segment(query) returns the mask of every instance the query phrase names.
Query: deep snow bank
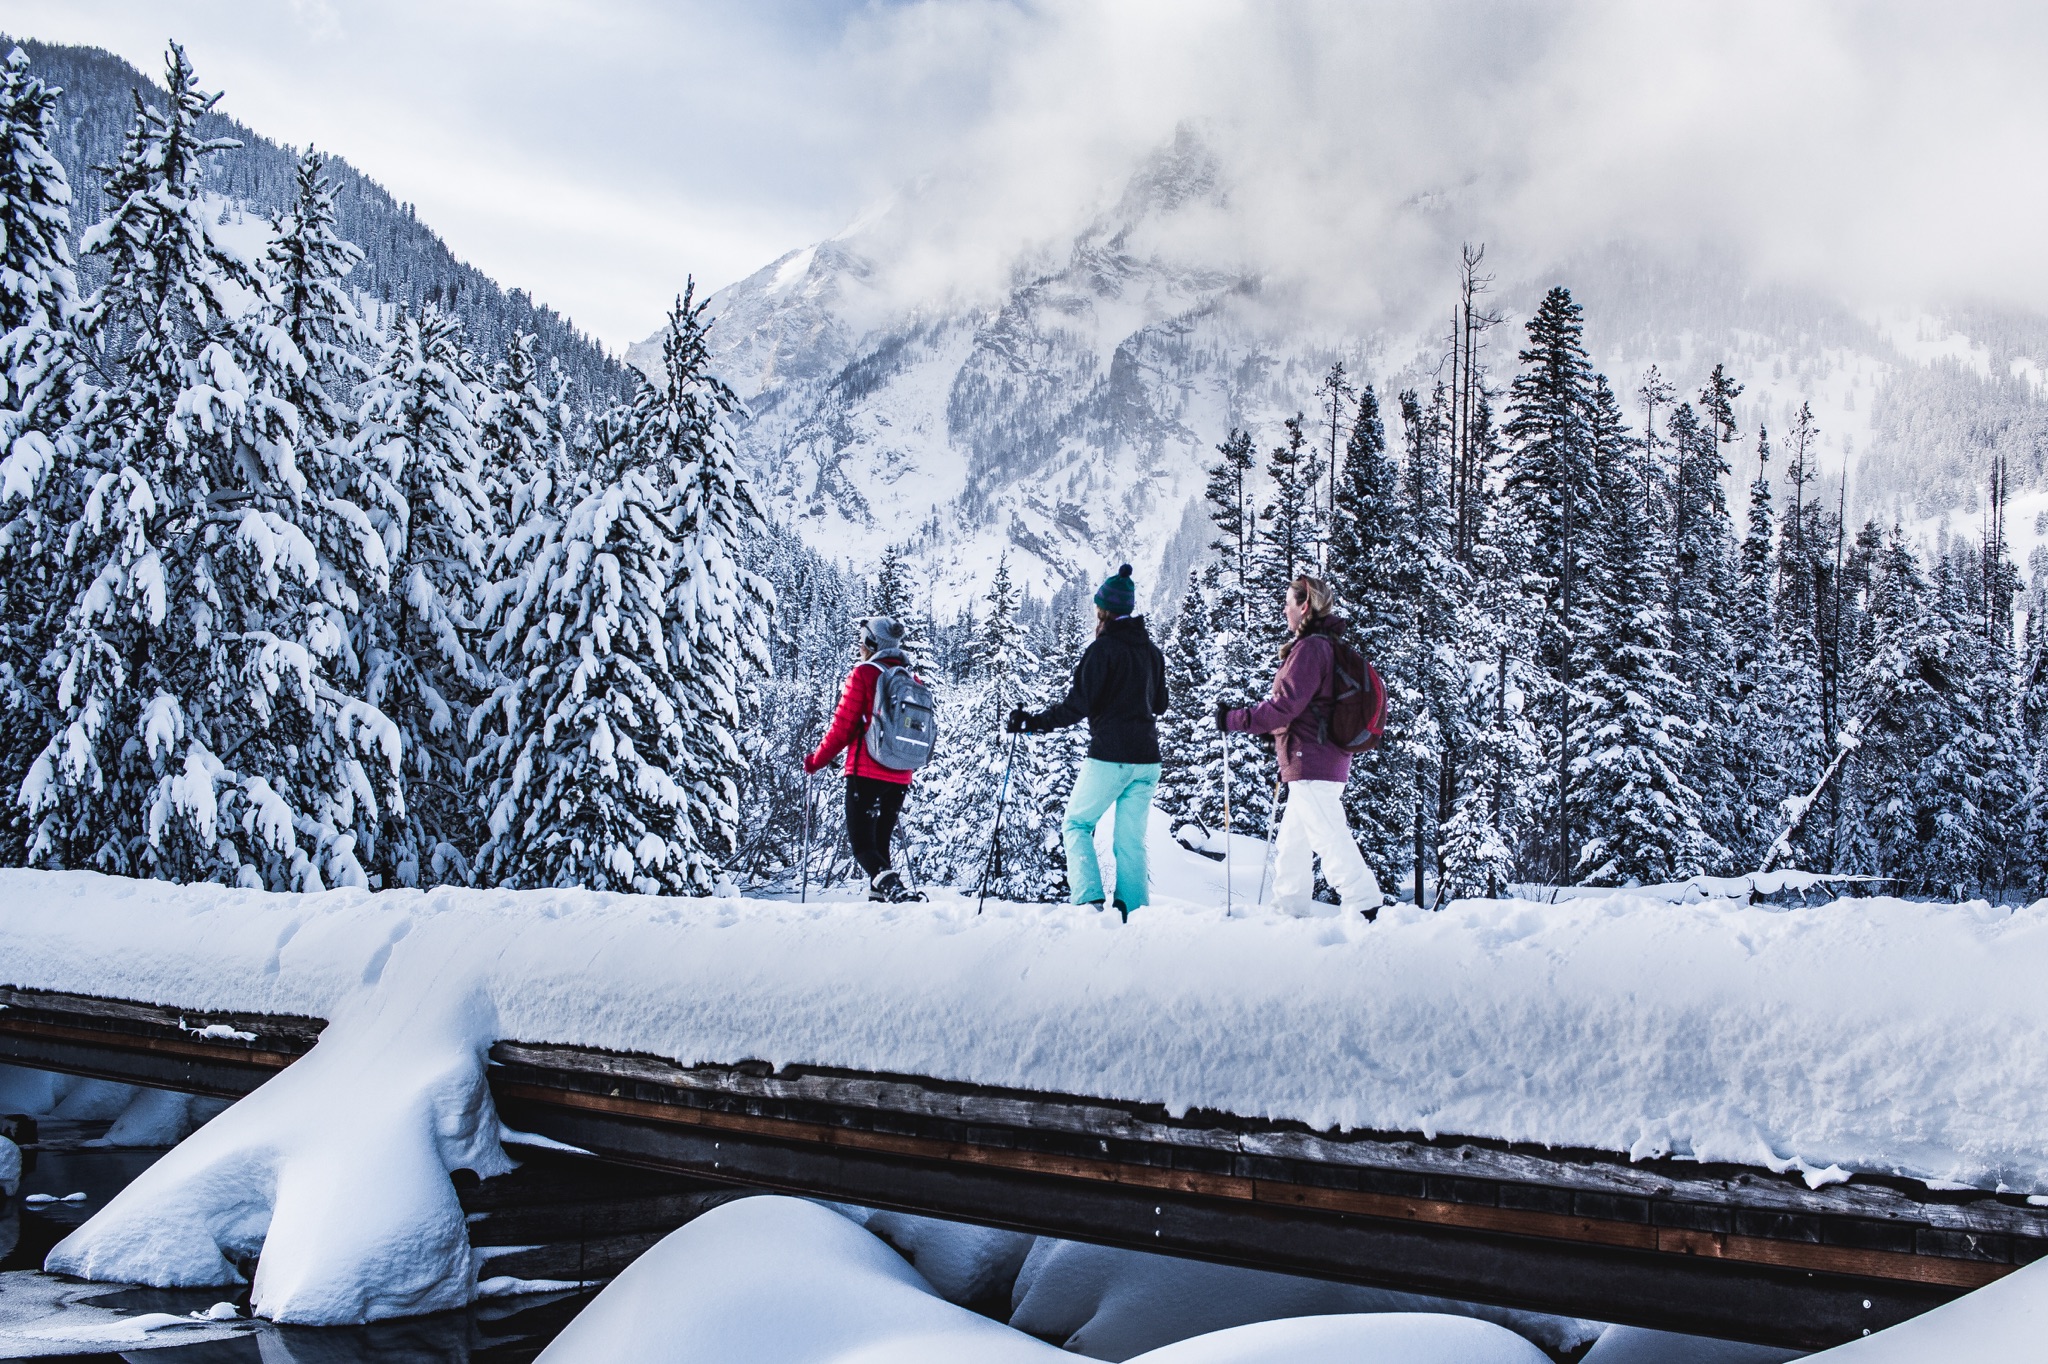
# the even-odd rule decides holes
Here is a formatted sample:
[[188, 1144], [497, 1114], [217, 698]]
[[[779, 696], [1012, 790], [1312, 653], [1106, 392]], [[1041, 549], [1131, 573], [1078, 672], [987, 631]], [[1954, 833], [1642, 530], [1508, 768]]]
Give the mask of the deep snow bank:
[[501, 1036], [651, 1052], [684, 1061], [805, 1062], [1302, 1120], [1314, 1126], [1443, 1133], [1820, 1170], [1832, 1165], [2048, 1194], [2048, 901], [2018, 912], [1870, 899], [1783, 913], [1716, 899], [1678, 906], [1621, 893], [1557, 903], [1462, 901], [1435, 915], [1393, 908], [1372, 925], [1353, 917], [1297, 920], [1257, 910], [1226, 920], [1218, 904], [1163, 900], [1130, 923], [1064, 906], [974, 905], [945, 891], [926, 905], [647, 898], [579, 892], [330, 892], [305, 897], [20, 870], [0, 872], [0, 972], [8, 982], [187, 1006], [335, 1015], [430, 943], [493, 1013]]

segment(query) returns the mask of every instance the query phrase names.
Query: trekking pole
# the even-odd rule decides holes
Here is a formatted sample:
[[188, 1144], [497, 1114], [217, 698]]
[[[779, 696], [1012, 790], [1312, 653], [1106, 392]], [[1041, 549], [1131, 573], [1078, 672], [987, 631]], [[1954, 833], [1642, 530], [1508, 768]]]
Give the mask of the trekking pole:
[[1231, 852], [1232, 838], [1232, 825], [1230, 803], [1229, 731], [1225, 730], [1220, 734], [1224, 817], [1223, 822], [1226, 918], [1231, 917], [1233, 910], [1233, 889]]
[[800, 896], [800, 903], [807, 903], [807, 896], [810, 867], [811, 826], [812, 818], [811, 785], [811, 773], [806, 771], [803, 784], [802, 866]]
[[1022, 736], [1020, 732], [1012, 735], [1000, 789], [995, 822], [984, 866], [977, 904], [977, 915], [981, 914], [985, 901], [989, 882], [998, 857], [1000, 838], [1008, 788], [1018, 739]]
[[1257, 904], [1263, 905], [1269, 876], [1272, 866], [1275, 833], [1277, 825], [1279, 805], [1284, 785], [1284, 778], [1276, 781], [1268, 818], [1268, 829], [1262, 856], [1261, 879]]

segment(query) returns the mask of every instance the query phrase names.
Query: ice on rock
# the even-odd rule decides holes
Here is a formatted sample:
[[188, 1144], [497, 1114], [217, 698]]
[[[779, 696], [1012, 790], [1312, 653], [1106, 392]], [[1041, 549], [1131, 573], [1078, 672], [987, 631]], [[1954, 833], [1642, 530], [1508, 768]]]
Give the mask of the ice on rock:
[[0, 1135], [0, 1196], [11, 1197], [18, 1191], [22, 1169], [22, 1155], [18, 1146], [9, 1138]]
[[475, 940], [453, 919], [434, 919], [407, 935], [376, 979], [340, 1004], [315, 1049], [159, 1160], [50, 1253], [47, 1269], [94, 1279], [175, 1287], [237, 1283], [239, 1267], [260, 1255], [252, 1292], [253, 1312], [282, 1322], [340, 1324], [461, 1307], [471, 1299], [474, 1273], [464, 1219], [449, 1173], [462, 1167], [487, 1177], [511, 1169], [484, 1079], [485, 1052], [499, 1034], [496, 1008], [467, 954]]

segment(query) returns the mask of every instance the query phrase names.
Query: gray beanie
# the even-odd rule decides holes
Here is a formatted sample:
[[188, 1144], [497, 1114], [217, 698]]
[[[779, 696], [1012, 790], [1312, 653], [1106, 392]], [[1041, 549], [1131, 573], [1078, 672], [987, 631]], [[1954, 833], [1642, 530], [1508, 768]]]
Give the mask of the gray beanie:
[[907, 636], [907, 628], [902, 622], [890, 617], [878, 615], [867, 620], [863, 627], [863, 639], [874, 647], [875, 651], [880, 653], [901, 651]]

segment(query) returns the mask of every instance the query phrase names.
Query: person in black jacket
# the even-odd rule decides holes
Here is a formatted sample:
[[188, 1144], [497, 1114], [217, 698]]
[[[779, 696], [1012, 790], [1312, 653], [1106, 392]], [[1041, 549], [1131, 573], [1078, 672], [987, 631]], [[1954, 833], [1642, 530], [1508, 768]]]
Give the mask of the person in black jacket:
[[1114, 804], [1115, 907], [1124, 918], [1149, 901], [1146, 837], [1151, 801], [1159, 779], [1161, 758], [1156, 719], [1169, 708], [1163, 655], [1148, 635], [1143, 617], [1134, 615], [1135, 587], [1127, 563], [1096, 592], [1097, 635], [1078, 663], [1070, 691], [1063, 701], [1035, 715], [1013, 709], [1007, 727], [1011, 733], [1049, 732], [1087, 720], [1090, 731], [1089, 754], [1077, 779], [1066, 810], [1063, 833], [1072, 903], [1103, 908], [1105, 895], [1093, 835], [1100, 817]]

